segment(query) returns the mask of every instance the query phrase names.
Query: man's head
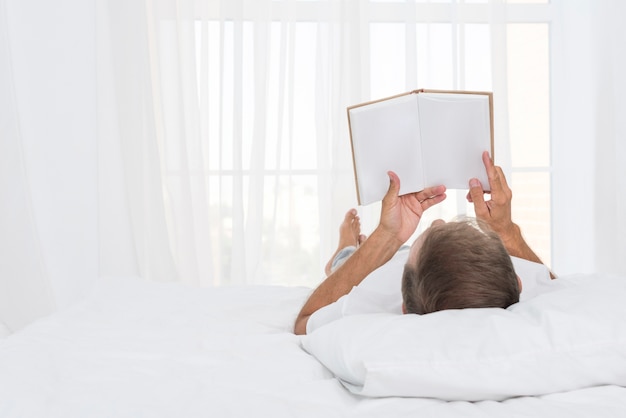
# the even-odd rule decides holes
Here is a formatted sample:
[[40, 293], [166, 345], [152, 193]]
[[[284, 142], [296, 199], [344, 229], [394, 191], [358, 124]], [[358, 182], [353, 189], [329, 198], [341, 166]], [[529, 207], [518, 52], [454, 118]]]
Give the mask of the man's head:
[[464, 220], [456, 222], [435, 221], [415, 242], [411, 248], [409, 259], [405, 266], [402, 282], [402, 293], [405, 312], [423, 314], [448, 309], [495, 307], [505, 308], [519, 301], [520, 286], [510, 258], [502, 242], [497, 234], [475, 220]]

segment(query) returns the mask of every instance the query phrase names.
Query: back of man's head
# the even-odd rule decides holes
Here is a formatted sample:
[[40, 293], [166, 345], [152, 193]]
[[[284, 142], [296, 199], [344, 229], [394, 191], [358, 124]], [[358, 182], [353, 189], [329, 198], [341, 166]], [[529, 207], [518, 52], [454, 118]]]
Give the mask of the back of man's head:
[[406, 312], [422, 314], [448, 309], [495, 307], [505, 308], [519, 301], [519, 284], [510, 258], [499, 236], [487, 227], [474, 222], [463, 221], [448, 223], [429, 228], [414, 265], [406, 264], [402, 281], [402, 294]]

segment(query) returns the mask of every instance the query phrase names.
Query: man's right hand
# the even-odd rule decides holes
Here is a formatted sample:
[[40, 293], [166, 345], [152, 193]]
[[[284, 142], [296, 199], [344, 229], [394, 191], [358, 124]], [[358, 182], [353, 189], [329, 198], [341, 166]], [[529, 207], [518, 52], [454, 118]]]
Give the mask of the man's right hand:
[[395, 173], [390, 171], [388, 174], [390, 179], [390, 185], [387, 193], [382, 202], [380, 223], [378, 228], [395, 238], [398, 243], [398, 248], [408, 240], [415, 231], [425, 210], [443, 201], [446, 197], [445, 193], [446, 189], [444, 185], [426, 188], [422, 191], [399, 196], [400, 184], [400, 179]]

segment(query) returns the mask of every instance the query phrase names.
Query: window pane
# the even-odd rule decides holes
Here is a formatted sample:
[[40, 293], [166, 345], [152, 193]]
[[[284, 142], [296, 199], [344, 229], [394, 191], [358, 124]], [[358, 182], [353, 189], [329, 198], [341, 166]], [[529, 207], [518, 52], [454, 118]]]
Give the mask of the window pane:
[[[207, 74], [208, 80], [205, 81], [207, 85], [208, 91], [206, 97], [208, 101], [206, 118], [208, 140], [204, 148], [208, 150], [204, 160], [208, 162], [209, 168], [215, 170], [219, 169], [221, 165], [221, 159], [220, 155], [221, 145], [220, 137], [222, 108], [220, 97], [222, 68], [221, 59], [218, 53], [222, 40], [220, 26], [219, 22], [206, 22], [208, 35], [207, 43], [204, 47], [209, 51], [209, 56], [207, 60]], [[200, 41], [197, 45], [202, 45]], [[199, 58], [198, 62], [202, 62]], [[202, 85], [199, 81], [198, 85]]]
[[550, 174], [546, 172], [520, 172], [512, 174], [510, 185], [513, 191], [512, 212], [513, 219], [520, 227], [527, 242], [547, 266], [551, 264], [550, 243]]
[[300, 22], [296, 24], [293, 69], [294, 84], [293, 95], [293, 105], [289, 105], [293, 110], [293, 131], [288, 139], [292, 145], [290, 167], [301, 169], [317, 169], [317, 153], [315, 133], [316, 129], [315, 113], [310, 104], [316, 102], [315, 94], [316, 84], [316, 54], [311, 51], [316, 51], [316, 36], [317, 24], [310, 22]]
[[281, 61], [281, 47], [283, 44], [282, 32], [284, 29], [284, 25], [278, 22], [271, 23], [269, 49], [268, 53], [267, 92], [266, 120], [265, 159], [265, 167], [269, 169], [279, 169], [283, 152], [282, 146], [286, 140], [284, 137], [286, 130], [285, 119], [280, 110], [285, 108], [285, 101], [288, 97], [285, 93], [286, 67]]
[[549, 57], [548, 24], [510, 24], [507, 29], [508, 45], [508, 70], [509, 122], [511, 145], [511, 155], [513, 167], [548, 167], [550, 162], [549, 121], [549, 95], [550, 91], [549, 78]]
[[416, 24], [417, 48], [417, 54], [418, 88], [449, 89], [453, 88], [454, 72], [452, 31], [452, 24]]
[[220, 61], [222, 65], [221, 71], [222, 97], [222, 103], [220, 103], [222, 113], [220, 118], [221, 130], [221, 137], [219, 137], [219, 161], [223, 169], [233, 169], [233, 149], [232, 145], [233, 131], [233, 117], [232, 113], [233, 105], [233, 96], [234, 82], [233, 78], [234, 72], [234, 53], [233, 26], [232, 22], [224, 22], [223, 27], [223, 35], [222, 42], [223, 54]]
[[371, 98], [376, 99], [400, 93], [406, 91], [405, 36], [405, 25], [394, 23], [383, 23], [377, 24], [375, 23], [370, 25], [370, 56]]
[[489, 91], [492, 89], [491, 52], [491, 44], [490, 27], [486, 24], [468, 24], [464, 26], [465, 34], [464, 57], [465, 71], [464, 69], [465, 80], [465, 89], [474, 90], [485, 90]]
[[[317, 24], [309, 22], [298, 22], [293, 27], [289, 24], [275, 22], [271, 24], [269, 48], [257, 52], [257, 58], [267, 54], [266, 68], [260, 68], [254, 73], [254, 66], [243, 67], [253, 73], [257, 83], [263, 85], [267, 82], [267, 99], [263, 110], [265, 114], [257, 117], [264, 117], [265, 125], [265, 167], [271, 169], [317, 169], [317, 160], [315, 114], [310, 104], [315, 103], [316, 55], [310, 52], [316, 50]], [[266, 80], [259, 80], [259, 74], [266, 75]], [[263, 66], [263, 59], [259, 59], [259, 63]], [[289, 36], [293, 28], [293, 36]]]
[[[251, 168], [253, 132], [255, 113], [254, 94], [248, 94], [248, 92], [253, 92], [255, 84], [255, 67], [258, 63], [254, 59], [253, 42], [254, 30], [251, 22], [243, 22], [241, 45], [241, 60], [242, 76], [241, 85], [233, 92], [241, 97], [234, 97], [234, 101], [241, 100], [242, 105], [240, 119], [235, 118], [235, 124], [241, 124], [241, 126], [234, 126], [232, 131], [236, 132], [241, 131], [242, 148], [241, 155], [243, 169], [247, 170]], [[225, 138], [226, 143], [229, 138]], [[235, 153], [234, 158], [237, 158]]]
[[319, 219], [318, 188], [318, 180], [316, 175], [298, 175], [290, 176], [266, 176], [264, 188], [266, 196], [273, 196], [265, 201], [263, 220], [263, 252], [261, 273], [264, 277], [266, 283], [284, 285], [296, 283], [312, 286], [319, 284], [323, 274], [317, 263], [319, 259], [319, 224], [311, 221]]

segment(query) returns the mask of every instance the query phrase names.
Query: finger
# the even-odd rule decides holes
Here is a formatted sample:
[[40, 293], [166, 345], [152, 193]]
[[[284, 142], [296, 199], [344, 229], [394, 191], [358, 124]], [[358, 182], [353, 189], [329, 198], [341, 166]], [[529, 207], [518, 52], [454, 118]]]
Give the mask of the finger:
[[[470, 193], [469, 194], [469, 190], [468, 193], [466, 195], [466, 199], [469, 203], [473, 203], [473, 200]], [[484, 191], [483, 189], [483, 194], [491, 194], [491, 191]]]
[[502, 189], [507, 195], [511, 193], [511, 190], [509, 186], [503, 171], [501, 167], [497, 166], [495, 168], [498, 174], [499, 180], [500, 178], [500, 183], [502, 187]]
[[425, 200], [421, 200], [420, 203], [421, 206], [424, 211], [429, 208], [435, 205], [440, 203], [445, 200], [447, 196], [445, 193], [442, 193], [437, 195], [430, 197]]
[[495, 167], [497, 175], [499, 187], [499, 190], [495, 190], [492, 194], [491, 200], [498, 205], [505, 205], [509, 204], [512, 199], [512, 193], [506, 181], [506, 179], [500, 167]]
[[428, 187], [421, 191], [416, 194], [417, 197], [420, 202], [433, 197], [436, 196], [444, 194], [446, 190], [446, 187], [442, 185], [438, 186], [432, 187]]
[[494, 167], [493, 160], [492, 160], [488, 151], [483, 151], [482, 156], [482, 160], [484, 165], [487, 170], [489, 170], [489, 167]]
[[499, 173], [496, 166], [494, 166], [493, 162], [490, 157], [488, 152], [484, 151], [482, 155], [483, 163], [485, 167], [487, 174], [489, 184], [492, 195], [497, 195], [502, 192], [502, 186]]
[[469, 185], [470, 187], [468, 195], [471, 197], [471, 201], [474, 205], [475, 212], [477, 217], [481, 218], [485, 218], [489, 214], [489, 210], [485, 202], [484, 197], [483, 187], [481, 183], [478, 179], [474, 178], [470, 180]]
[[400, 185], [400, 180], [398, 176], [392, 171], [387, 172], [390, 182], [389, 187], [387, 192], [383, 200], [388, 200], [394, 198], [395, 198], [399, 195]]

